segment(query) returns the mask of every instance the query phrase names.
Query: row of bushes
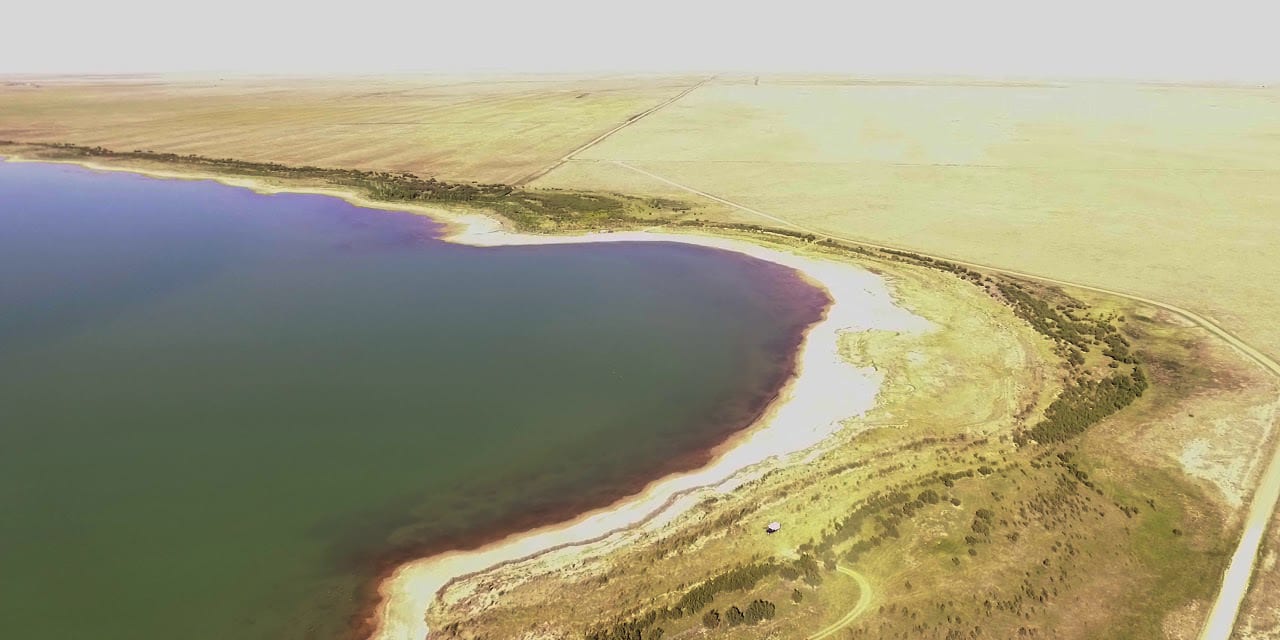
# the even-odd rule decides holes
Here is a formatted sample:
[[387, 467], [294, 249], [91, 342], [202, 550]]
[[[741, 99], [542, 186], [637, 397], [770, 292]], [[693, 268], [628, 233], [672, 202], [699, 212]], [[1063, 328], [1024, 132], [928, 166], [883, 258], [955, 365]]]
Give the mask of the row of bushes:
[[748, 605], [745, 612], [734, 605], [728, 609], [722, 617], [718, 610], [713, 609], [704, 614], [702, 621], [705, 628], [712, 629], [720, 627], [722, 623], [730, 627], [746, 624], [755, 624], [774, 618], [776, 613], [776, 607], [772, 602], [761, 599], [756, 599]]
[[900, 250], [888, 249], [882, 249], [881, 253], [892, 257], [897, 260], [951, 273], [963, 279], [976, 283], [981, 282], [983, 277], [981, 273], [959, 264], [940, 259]]
[[[1137, 357], [1130, 350], [1130, 343], [1110, 320], [1078, 316], [1075, 312], [1086, 307], [1074, 299], [1063, 305], [1052, 306], [1043, 296], [1016, 282], [987, 277], [988, 281], [1015, 313], [1039, 333], [1063, 345], [1067, 362], [1077, 366], [1085, 364], [1083, 353], [1090, 352], [1090, 345], [1096, 341], [1105, 344], [1102, 354], [1111, 360], [1109, 366], [1115, 370], [1121, 364], [1133, 365], [1129, 373], [1117, 372], [1101, 380], [1091, 380], [1084, 372], [1050, 404], [1042, 421], [1015, 436], [1021, 444], [1031, 440], [1043, 443], [1062, 441], [1081, 434], [1090, 426], [1113, 414], [1142, 396], [1148, 384]], [[883, 253], [908, 262], [953, 273], [962, 278], [977, 283], [984, 280], [980, 273], [957, 264], [908, 252], [885, 249]]]
[[653, 628], [658, 621], [675, 620], [696, 613], [709, 606], [716, 596], [725, 592], [750, 590], [763, 578], [777, 572], [780, 566], [772, 562], [762, 562], [740, 566], [709, 579], [687, 591], [675, 605], [649, 611], [644, 615], [615, 623], [607, 627], [588, 632], [585, 636], [586, 640], [651, 640], [661, 635], [661, 628]]
[[1128, 374], [1117, 373], [1101, 380], [1086, 380], [1067, 388], [1046, 408], [1045, 419], [1016, 437], [1021, 445], [1032, 439], [1040, 443], [1059, 442], [1083, 433], [1088, 427], [1118, 411], [1143, 395], [1148, 385], [1146, 378], [1141, 369], [1136, 367]]
[[406, 172], [371, 171], [303, 166], [297, 167], [271, 162], [253, 162], [228, 158], [212, 158], [191, 154], [183, 155], [145, 150], [118, 151], [98, 146], [86, 146], [58, 143], [30, 143], [25, 146], [41, 148], [44, 156], [55, 158], [115, 158], [183, 165], [213, 172], [278, 178], [319, 180], [338, 186], [357, 189], [371, 198], [383, 201], [464, 204], [486, 208], [501, 213], [521, 229], [610, 227], [646, 221], [633, 215], [633, 211], [658, 206], [679, 210], [679, 203], [666, 200], [644, 200], [614, 195], [554, 190], [526, 190], [503, 184], [485, 184], [473, 182], [447, 182]]
[[1123, 346], [1127, 356], [1127, 344], [1110, 323], [1104, 320], [1082, 319], [1077, 318], [1067, 310], [1051, 306], [1042, 298], [1035, 295], [1016, 282], [996, 282], [997, 288], [1016, 314], [1031, 324], [1035, 330], [1050, 338], [1073, 346], [1083, 352], [1090, 352], [1090, 343], [1094, 340], [1105, 341], [1113, 335], [1121, 341], [1113, 339], [1114, 346]]

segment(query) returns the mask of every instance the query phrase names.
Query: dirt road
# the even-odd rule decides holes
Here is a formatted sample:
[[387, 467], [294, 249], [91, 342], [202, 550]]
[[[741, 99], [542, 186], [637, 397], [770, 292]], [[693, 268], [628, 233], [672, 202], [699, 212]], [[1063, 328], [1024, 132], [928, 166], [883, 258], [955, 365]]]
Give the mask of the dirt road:
[[852, 578], [857, 582], [859, 589], [859, 599], [853, 608], [838, 620], [819, 631], [809, 636], [806, 640], [823, 640], [830, 637], [848, 625], [870, 607], [872, 600], [872, 590], [869, 582], [865, 577], [853, 570], [842, 565], [837, 565], [837, 571]]
[[632, 116], [620, 124], [571, 151], [552, 164], [515, 181], [514, 186], [523, 186], [543, 176], [564, 164], [580, 153], [598, 144], [619, 131], [662, 109], [679, 100], [698, 88], [713, 80], [715, 75], [704, 79], [666, 100], [642, 112]]

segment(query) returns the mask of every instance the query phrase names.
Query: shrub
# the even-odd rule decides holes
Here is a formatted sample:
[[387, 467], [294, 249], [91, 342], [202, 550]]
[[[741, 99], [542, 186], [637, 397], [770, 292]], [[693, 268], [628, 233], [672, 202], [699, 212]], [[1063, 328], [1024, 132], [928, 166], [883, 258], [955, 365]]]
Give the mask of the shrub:
[[749, 624], [755, 624], [765, 620], [773, 619], [776, 611], [776, 606], [771, 602], [761, 599], [757, 599], [749, 604], [744, 614], [745, 622]]
[[745, 622], [745, 614], [736, 606], [732, 606], [726, 613], [725, 618], [729, 626], [732, 627], [740, 625]]
[[703, 626], [709, 629], [713, 629], [719, 627], [721, 623], [721, 618], [719, 612], [713, 608], [703, 615], [702, 620]]

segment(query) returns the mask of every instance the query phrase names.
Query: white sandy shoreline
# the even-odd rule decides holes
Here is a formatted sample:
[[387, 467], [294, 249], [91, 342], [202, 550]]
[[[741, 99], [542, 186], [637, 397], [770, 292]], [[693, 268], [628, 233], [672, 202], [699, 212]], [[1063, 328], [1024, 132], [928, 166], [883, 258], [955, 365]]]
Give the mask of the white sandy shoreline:
[[584, 242], [677, 242], [736, 252], [794, 269], [812, 283], [826, 290], [832, 301], [825, 317], [810, 327], [801, 344], [794, 373], [777, 398], [755, 424], [725, 445], [707, 466], [656, 480], [639, 493], [570, 521], [516, 534], [473, 551], [446, 553], [403, 564], [379, 587], [383, 600], [376, 613], [377, 628], [371, 640], [422, 640], [429, 632], [423, 616], [433, 600], [453, 579], [567, 547], [593, 543], [659, 517], [665, 522], [696, 502], [678, 499], [694, 490], [711, 487], [727, 491], [740, 482], [738, 474], [762, 463], [811, 449], [835, 433], [846, 419], [860, 415], [873, 406], [882, 376], [874, 371], [856, 367], [839, 356], [839, 338], [843, 332], [872, 330], [921, 331], [929, 324], [895, 305], [882, 278], [846, 263], [813, 258], [736, 239], [709, 235], [650, 232], [604, 232], [573, 236], [547, 236], [507, 232], [495, 219], [477, 215], [446, 214], [454, 229], [449, 241], [478, 246], [579, 243]]
[[843, 421], [861, 414], [873, 407], [882, 377], [873, 370], [857, 368], [839, 355], [840, 334], [851, 331], [883, 330], [899, 332], [922, 331], [929, 323], [896, 306], [882, 278], [848, 263], [811, 257], [742, 240], [703, 233], [637, 232], [602, 232], [570, 237], [508, 232], [496, 218], [415, 205], [379, 202], [339, 189], [282, 187], [260, 180], [190, 172], [130, 168], [91, 162], [32, 160], [10, 156], [9, 161], [54, 162], [175, 179], [207, 179], [264, 193], [305, 193], [335, 196], [361, 207], [425, 214], [448, 225], [447, 241], [476, 246], [491, 246], [601, 242], [676, 242], [735, 252], [791, 268], [827, 292], [832, 301], [824, 318], [809, 328], [799, 348], [794, 373], [773, 403], [752, 426], [723, 445], [708, 464], [699, 469], [670, 475], [652, 482], [639, 493], [569, 521], [515, 534], [475, 550], [445, 553], [403, 564], [378, 587], [382, 599], [376, 610], [372, 640], [422, 640], [429, 634], [424, 613], [443, 588], [455, 579], [502, 564], [523, 560], [554, 550], [596, 542], [654, 520], [668, 521], [696, 502], [680, 498], [702, 488], [730, 490], [742, 482], [742, 472], [771, 460], [780, 460], [816, 446], [838, 431]]

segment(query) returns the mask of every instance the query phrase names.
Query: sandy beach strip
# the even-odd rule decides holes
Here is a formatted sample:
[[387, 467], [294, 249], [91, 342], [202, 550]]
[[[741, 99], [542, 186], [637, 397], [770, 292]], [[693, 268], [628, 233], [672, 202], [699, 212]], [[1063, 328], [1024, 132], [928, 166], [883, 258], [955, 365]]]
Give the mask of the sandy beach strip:
[[816, 446], [837, 432], [844, 421], [862, 414], [874, 405], [882, 377], [874, 369], [857, 367], [840, 356], [840, 336], [847, 332], [871, 331], [916, 332], [928, 330], [929, 322], [896, 306], [883, 278], [846, 262], [814, 257], [704, 232], [678, 233], [660, 231], [594, 232], [575, 236], [512, 233], [495, 217], [412, 204], [376, 201], [338, 188], [281, 186], [260, 179], [65, 160], [54, 161], [8, 156], [10, 161], [53, 162], [174, 179], [206, 179], [263, 193], [305, 193], [337, 197], [361, 207], [423, 214], [448, 225], [444, 240], [475, 246], [545, 245], [596, 242], [675, 242], [738, 253], [793, 269], [811, 283], [826, 291], [832, 302], [825, 316], [809, 328], [800, 346], [795, 371], [777, 397], [755, 423], [717, 448], [707, 466], [658, 479], [636, 494], [568, 521], [515, 534], [474, 550], [448, 552], [404, 563], [378, 586], [380, 601], [374, 612], [372, 640], [422, 640], [429, 635], [425, 613], [442, 590], [454, 580], [501, 565], [533, 558], [545, 553], [598, 542], [656, 520], [667, 523], [696, 502], [681, 498], [708, 487], [727, 492], [743, 482], [746, 472], [768, 463], [779, 463]]

